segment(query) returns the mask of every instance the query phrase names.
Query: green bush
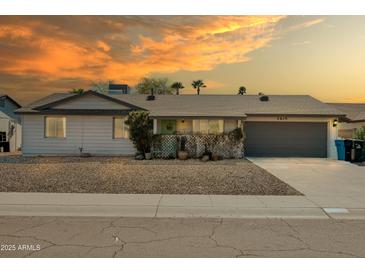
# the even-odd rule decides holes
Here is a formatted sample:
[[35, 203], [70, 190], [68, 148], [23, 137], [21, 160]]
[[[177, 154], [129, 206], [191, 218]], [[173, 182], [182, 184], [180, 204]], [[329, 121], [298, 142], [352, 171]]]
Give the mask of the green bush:
[[228, 133], [228, 136], [231, 141], [236, 142], [240, 142], [244, 137], [243, 133], [241, 128], [236, 128], [234, 129]]
[[153, 121], [149, 117], [149, 113], [146, 111], [133, 111], [129, 113], [125, 124], [129, 126], [130, 138], [135, 146], [138, 152], [147, 153], [151, 152], [151, 147], [153, 139]]
[[365, 140], [365, 126], [361, 127], [363, 128], [356, 129], [354, 136], [355, 139], [364, 140]]
[[[360, 140], [364, 140], [365, 142], [365, 126], [361, 127], [363, 128], [356, 129], [355, 133], [354, 134], [354, 138]], [[361, 161], [364, 161], [365, 159], [365, 146], [363, 146], [362, 152]]]

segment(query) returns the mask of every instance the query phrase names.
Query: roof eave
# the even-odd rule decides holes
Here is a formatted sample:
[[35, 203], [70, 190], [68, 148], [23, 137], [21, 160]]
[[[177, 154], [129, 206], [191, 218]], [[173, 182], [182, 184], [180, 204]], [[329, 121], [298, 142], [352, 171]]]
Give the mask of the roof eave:
[[140, 107], [118, 99], [114, 97], [109, 96], [95, 91], [90, 90], [79, 94], [75, 94], [55, 101], [53, 102], [38, 106], [32, 109], [37, 110], [41, 110], [48, 109], [57, 105], [73, 100], [73, 99], [82, 97], [91, 94], [102, 98], [131, 108], [132, 109], [137, 110], [144, 110], [146, 109]]
[[3, 95], [1, 95], [0, 98], [4, 98], [5, 97], [6, 98], [14, 104], [19, 108], [23, 107], [22, 106], [9, 96], [5, 94]]
[[347, 115], [343, 114], [307, 114], [301, 113], [303, 114], [284, 113], [261, 113], [249, 114], [248, 112], [247, 116], [266, 116], [264, 117], [271, 116], [276, 116], [281, 115], [285, 116], [302, 117], [344, 117]]
[[242, 116], [243, 115], [150, 115], [150, 118], [155, 119], [195, 119], [193, 118], [208, 119], [245, 119], [246, 117], [246, 115]]
[[41, 115], [100, 115], [102, 116], [107, 115], [105, 116], [112, 115], [125, 115], [134, 110], [128, 109], [121, 110], [119, 109], [107, 109], [109, 110], [102, 109], [104, 110], [96, 109], [45, 109], [47, 110], [33, 111], [29, 111], [25, 110], [17, 113], [22, 114], [28, 114], [32, 115], [36, 114]]
[[354, 123], [365, 122], [365, 119], [354, 120], [348, 119], [346, 119], [348, 120], [344, 122], [350, 123]]

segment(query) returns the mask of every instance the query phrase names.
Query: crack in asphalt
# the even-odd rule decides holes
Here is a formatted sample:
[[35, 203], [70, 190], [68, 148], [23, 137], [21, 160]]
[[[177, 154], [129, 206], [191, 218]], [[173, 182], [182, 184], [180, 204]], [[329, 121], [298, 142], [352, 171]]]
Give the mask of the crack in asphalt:
[[105, 231], [114, 228], [122, 228], [135, 229], [139, 229], [155, 234], [157, 234], [157, 232], [144, 226], [139, 226], [121, 225], [116, 225], [115, 223], [124, 219], [124, 217], [120, 217], [114, 220], [110, 221], [109, 225], [106, 226], [101, 229], [99, 233], [101, 234], [107, 232]]
[[221, 218], [218, 224], [214, 226], [213, 225], [212, 231], [210, 235], [208, 235], [208, 238], [214, 242], [216, 247], [219, 248], [229, 248], [239, 253], [235, 256], [237, 258], [243, 256], [247, 257], [248, 256], [256, 256], [253, 254], [245, 252], [241, 249], [225, 244], [220, 244], [217, 239], [214, 238], [214, 236], [216, 232], [217, 229], [222, 226], [223, 222], [223, 218]]
[[[22, 228], [18, 230], [15, 231], [15, 233], [18, 233], [30, 230], [32, 229], [41, 227], [48, 224], [54, 223], [56, 220], [56, 218], [55, 218], [50, 221], [39, 224], [29, 227]], [[31, 219], [33, 218], [32, 216]]]
[[300, 232], [286, 220], [285, 219], [281, 219], [283, 223], [285, 223], [291, 230], [297, 234], [298, 235], [291, 235], [293, 234], [287, 235], [296, 239], [304, 244], [305, 244], [306, 248], [304, 249], [315, 252], [333, 254], [340, 255], [344, 255], [354, 257], [360, 257], [350, 252], [336, 251], [325, 250], [320, 249], [312, 248], [309, 243], [308, 243], [303, 239], [301, 238], [302, 236]]
[[[279, 222], [288, 227], [289, 231], [284, 232], [273, 227], [275, 222], [268, 220], [266, 227], [273, 233], [273, 237], [280, 235], [291, 238], [299, 242], [304, 247], [288, 248], [278, 248], [250, 249], [238, 247], [230, 244], [224, 243], [224, 237], [222, 241], [217, 239], [217, 231], [225, 232], [223, 225], [226, 224], [223, 218], [215, 219], [218, 222], [211, 222], [211, 219], [206, 219], [202, 222], [210, 225], [208, 234], [193, 236], [195, 235], [179, 235], [155, 239], [136, 241], [129, 241], [121, 237], [119, 229], [127, 228], [128, 229], [138, 229], [156, 236], [158, 232], [150, 228], [140, 225], [117, 224], [118, 221], [122, 221], [126, 218], [122, 218], [113, 219], [105, 226], [100, 229], [95, 235], [109, 235], [114, 240], [114, 244], [97, 245], [99, 244], [79, 244], [57, 243], [52, 240], [46, 239], [31, 235], [18, 235], [19, 232], [23, 233], [27, 231], [47, 225], [55, 222], [58, 218], [54, 218], [49, 221], [36, 224], [27, 228], [22, 228], [11, 233], [0, 234], [0, 237], [6, 237], [18, 239], [28, 239], [37, 242], [43, 242], [46, 246], [38, 250], [31, 251], [24, 255], [24, 257], [36, 256], [41, 252], [48, 249], [58, 247], [74, 247], [85, 248], [85, 255], [91, 254], [94, 250], [108, 248], [116, 248], [110, 256], [115, 257], [120, 256], [128, 245], [138, 245], [149, 244], [159, 242], [164, 242], [179, 239], [201, 239], [208, 240], [213, 244], [212, 248], [224, 249], [233, 251], [235, 257], [262, 257], [259, 252], [284, 252], [307, 251], [321, 254], [345, 256], [350, 257], [362, 257], [352, 252], [344, 251], [338, 251], [314, 248], [304, 239], [300, 231], [293, 225], [289, 221], [281, 218]], [[76, 231], [67, 241], [74, 238], [81, 233]], [[181, 219], [176, 222], [183, 225], [185, 220]], [[116, 231], [108, 231], [116, 228]], [[345, 222], [337, 222], [340, 223], [349, 224]], [[1, 224], [7, 223], [1, 221]], [[196, 247], [194, 244], [190, 246]]]

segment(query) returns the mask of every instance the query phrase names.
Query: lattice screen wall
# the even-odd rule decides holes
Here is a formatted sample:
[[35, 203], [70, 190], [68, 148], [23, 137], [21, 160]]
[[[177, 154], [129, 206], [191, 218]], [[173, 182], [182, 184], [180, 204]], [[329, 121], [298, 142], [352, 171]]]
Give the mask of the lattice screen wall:
[[244, 149], [243, 140], [239, 141], [233, 141], [229, 139], [228, 135], [159, 135], [159, 141], [155, 142], [152, 148], [152, 153], [155, 158], [176, 158], [180, 143], [180, 138], [184, 137], [186, 141], [185, 149], [188, 153], [190, 158], [197, 158], [202, 157], [206, 149], [214, 154], [216, 154], [226, 159], [231, 158], [242, 158]]

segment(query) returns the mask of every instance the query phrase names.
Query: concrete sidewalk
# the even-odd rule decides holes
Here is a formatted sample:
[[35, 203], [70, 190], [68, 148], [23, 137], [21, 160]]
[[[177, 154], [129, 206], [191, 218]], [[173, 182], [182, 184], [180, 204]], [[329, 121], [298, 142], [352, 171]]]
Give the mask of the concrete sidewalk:
[[224, 195], [170, 195], [148, 194], [86, 194], [64, 193], [0, 193], [0, 216], [80, 216], [137, 217], [185, 217], [228, 218], [288, 218], [313, 219], [344, 218], [365, 219], [365, 214], [354, 214], [347, 212], [327, 211], [303, 196], [246, 196]]

